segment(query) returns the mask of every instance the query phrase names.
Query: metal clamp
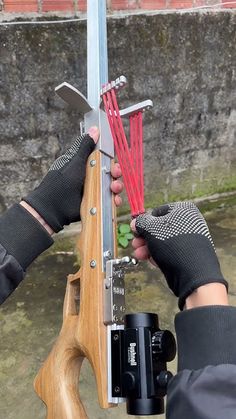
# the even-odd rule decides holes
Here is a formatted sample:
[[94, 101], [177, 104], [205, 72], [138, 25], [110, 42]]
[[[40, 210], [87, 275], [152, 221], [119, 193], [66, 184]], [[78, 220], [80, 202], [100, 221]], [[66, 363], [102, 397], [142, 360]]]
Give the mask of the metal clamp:
[[108, 83], [101, 89], [101, 96], [106, 93], [110, 91], [115, 88], [117, 90], [118, 90], [126, 86], [127, 85], [127, 81], [126, 77], [122, 75], [115, 80]]
[[153, 102], [150, 100], [145, 100], [145, 101], [137, 103], [137, 104], [130, 106], [124, 109], [120, 110], [120, 116], [124, 117], [128, 117], [127, 118], [139, 112], [145, 112], [146, 110], [150, 110], [153, 106]]
[[105, 301], [104, 302], [104, 324], [109, 325], [114, 324], [118, 324], [123, 325], [124, 321], [125, 307], [125, 285], [124, 283], [125, 269], [131, 266], [137, 265], [137, 260], [133, 258], [127, 256], [120, 259], [114, 259], [106, 261], [106, 276], [104, 284]]

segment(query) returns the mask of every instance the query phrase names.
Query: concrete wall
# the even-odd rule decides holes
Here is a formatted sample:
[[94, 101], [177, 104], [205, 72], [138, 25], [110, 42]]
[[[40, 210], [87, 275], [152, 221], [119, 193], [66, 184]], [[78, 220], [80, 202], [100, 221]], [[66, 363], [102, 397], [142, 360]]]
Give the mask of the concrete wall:
[[[145, 178], [147, 203], [207, 194], [236, 188], [236, 75], [235, 71], [236, 57], [236, 15], [233, 11], [212, 13], [142, 15], [119, 18], [110, 18], [108, 24], [110, 71], [110, 77], [115, 78], [121, 74], [126, 74], [130, 85], [121, 95], [121, 105], [125, 106], [146, 98], [152, 99], [155, 105], [153, 110], [145, 115]], [[2, 210], [33, 188], [57, 155], [69, 145], [79, 131], [79, 115], [67, 107], [54, 93], [55, 86], [63, 81], [68, 81], [86, 94], [86, 28], [85, 21], [64, 24], [0, 26], [0, 206]]]

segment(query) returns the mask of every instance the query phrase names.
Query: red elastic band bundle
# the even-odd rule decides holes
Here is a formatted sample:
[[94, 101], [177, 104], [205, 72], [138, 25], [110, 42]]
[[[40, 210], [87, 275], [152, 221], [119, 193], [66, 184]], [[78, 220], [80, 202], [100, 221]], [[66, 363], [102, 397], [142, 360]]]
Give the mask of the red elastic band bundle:
[[110, 127], [119, 164], [120, 164], [126, 191], [131, 210], [132, 217], [144, 212], [144, 194], [143, 171], [143, 140], [142, 117], [142, 112], [140, 111], [131, 115], [129, 118], [130, 124], [130, 147], [128, 144], [121, 118], [119, 108], [117, 102], [115, 89], [111, 89], [110, 91], [103, 93], [102, 98], [103, 98], [104, 106], [108, 119]]

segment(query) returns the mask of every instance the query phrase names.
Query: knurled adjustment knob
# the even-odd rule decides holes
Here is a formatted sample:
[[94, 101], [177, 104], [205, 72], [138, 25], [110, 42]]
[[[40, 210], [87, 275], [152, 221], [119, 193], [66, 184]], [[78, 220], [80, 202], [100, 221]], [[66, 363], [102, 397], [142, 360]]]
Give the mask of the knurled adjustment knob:
[[159, 330], [152, 335], [152, 351], [153, 355], [155, 358], [159, 358], [164, 361], [168, 362], [172, 361], [175, 357], [176, 353], [176, 344], [174, 336], [171, 332], [167, 330], [163, 331], [164, 330]]
[[130, 394], [129, 393], [134, 391], [136, 387], [136, 379], [135, 375], [131, 372], [126, 372], [123, 374], [122, 381], [123, 385], [123, 389], [124, 389], [126, 394]]
[[173, 376], [173, 374], [169, 371], [161, 371], [159, 375], [158, 375], [156, 379], [158, 384], [161, 388], [166, 390], [169, 381]]

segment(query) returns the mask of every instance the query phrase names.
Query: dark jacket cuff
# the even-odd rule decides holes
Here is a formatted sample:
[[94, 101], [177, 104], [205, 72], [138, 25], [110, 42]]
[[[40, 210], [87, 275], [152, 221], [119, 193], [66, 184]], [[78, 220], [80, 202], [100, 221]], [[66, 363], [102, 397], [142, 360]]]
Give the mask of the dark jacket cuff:
[[15, 204], [0, 217], [0, 243], [4, 246], [8, 253], [16, 259], [24, 270], [31, 264], [33, 260], [45, 250], [52, 245], [54, 241], [41, 224], [24, 208], [19, 204]]
[[13, 256], [8, 254], [5, 248], [0, 244], [0, 306], [17, 287], [24, 277], [25, 273], [20, 265], [17, 261]]
[[186, 310], [176, 315], [175, 322], [178, 350], [178, 371], [185, 369], [195, 370], [203, 368], [209, 365], [232, 364], [236, 364], [236, 308], [228, 306], [206, 306], [202, 307]]

